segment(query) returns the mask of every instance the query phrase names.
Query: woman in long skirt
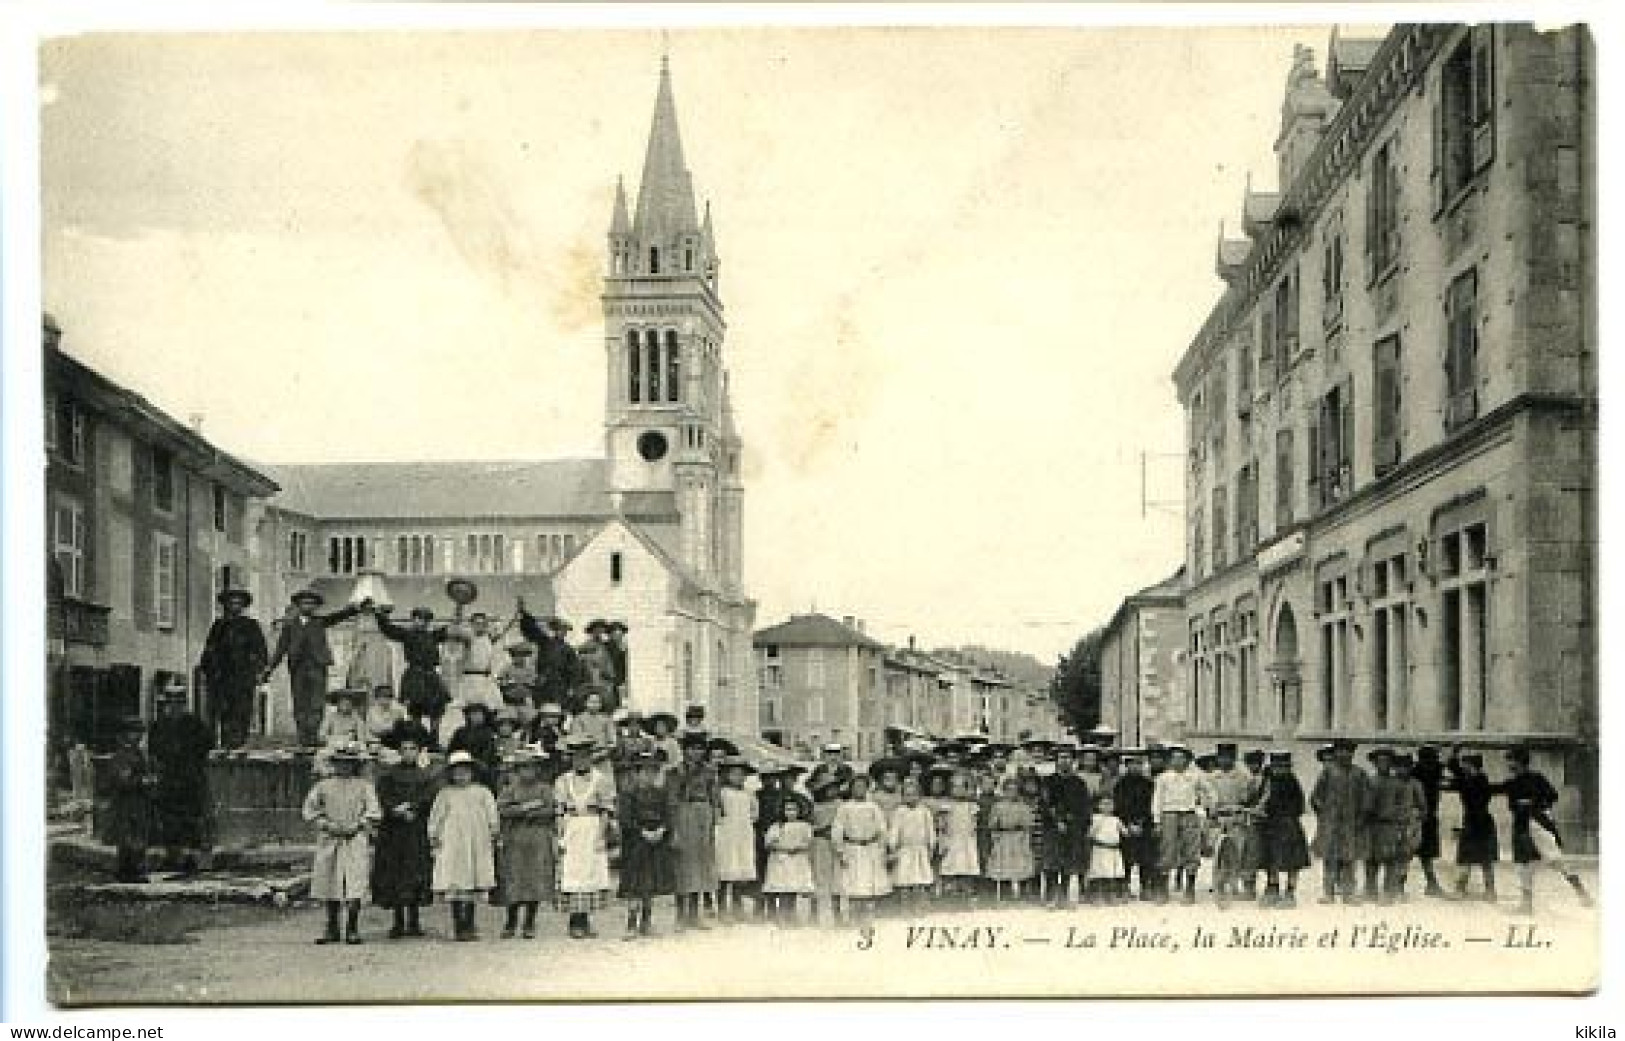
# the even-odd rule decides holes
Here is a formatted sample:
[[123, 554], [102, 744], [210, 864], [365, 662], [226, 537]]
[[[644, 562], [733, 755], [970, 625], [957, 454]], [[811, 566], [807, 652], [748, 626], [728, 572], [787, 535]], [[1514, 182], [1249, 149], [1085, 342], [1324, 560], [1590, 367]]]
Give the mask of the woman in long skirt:
[[397, 755], [397, 762], [381, 770], [375, 783], [382, 816], [378, 831], [371, 883], [374, 903], [391, 909], [394, 917], [388, 938], [422, 937], [419, 909], [432, 903], [431, 875], [432, 867], [428, 823], [437, 787], [433, 774], [421, 764], [421, 752], [429, 736], [417, 723], [401, 719], [383, 740]]
[[557, 812], [554, 787], [543, 778], [541, 758], [525, 749], [512, 756], [512, 773], [496, 802], [502, 822], [502, 841], [496, 900], [507, 908], [502, 938], [513, 938], [518, 929], [524, 939], [534, 939], [537, 915], [541, 902], [553, 900], [557, 889], [555, 817]]
[[1484, 900], [1494, 902], [1496, 898], [1495, 864], [1499, 858], [1498, 828], [1490, 809], [1495, 793], [1495, 786], [1484, 772], [1482, 755], [1475, 753], [1464, 754], [1454, 753], [1447, 762], [1446, 768], [1461, 802], [1462, 818], [1456, 857], [1459, 868], [1457, 896], [1465, 899], [1472, 869], [1476, 865], [1482, 869], [1485, 889]]
[[624, 939], [631, 940], [652, 935], [652, 899], [672, 893], [674, 884], [674, 857], [671, 827], [671, 794], [665, 782], [666, 765], [659, 751], [649, 750], [638, 754], [635, 771], [626, 787], [620, 791], [618, 818], [622, 830], [619, 896], [627, 902], [627, 924]]
[[674, 885], [678, 908], [677, 921], [679, 928], [708, 929], [700, 918], [699, 906], [702, 895], [714, 893], [718, 887], [715, 841], [715, 825], [720, 796], [716, 774], [706, 762], [706, 734], [695, 732], [685, 735], [682, 742], [684, 763], [668, 776], [674, 805], [672, 819], [673, 842], [677, 855]]
[[883, 811], [868, 799], [870, 778], [864, 774], [855, 774], [850, 781], [850, 797], [837, 811], [831, 825], [831, 837], [840, 866], [840, 885], [849, 916], [859, 920], [871, 917], [873, 902], [891, 893], [885, 850], [886, 823]]
[[610, 889], [608, 840], [614, 826], [615, 796], [608, 772], [593, 769], [595, 744], [590, 737], [572, 737], [567, 743], [572, 768], [555, 781], [560, 849], [558, 890], [560, 907], [569, 913], [569, 935], [573, 940], [594, 937], [590, 914], [607, 905]]

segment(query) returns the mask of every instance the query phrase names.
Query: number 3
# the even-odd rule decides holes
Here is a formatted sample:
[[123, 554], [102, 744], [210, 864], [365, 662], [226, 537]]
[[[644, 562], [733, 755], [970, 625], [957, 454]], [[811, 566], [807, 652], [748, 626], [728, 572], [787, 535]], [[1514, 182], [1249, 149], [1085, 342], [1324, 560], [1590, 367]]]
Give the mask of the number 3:
[[860, 931], [857, 946], [857, 950], [867, 950], [873, 948], [875, 929], [873, 926], [865, 926]]

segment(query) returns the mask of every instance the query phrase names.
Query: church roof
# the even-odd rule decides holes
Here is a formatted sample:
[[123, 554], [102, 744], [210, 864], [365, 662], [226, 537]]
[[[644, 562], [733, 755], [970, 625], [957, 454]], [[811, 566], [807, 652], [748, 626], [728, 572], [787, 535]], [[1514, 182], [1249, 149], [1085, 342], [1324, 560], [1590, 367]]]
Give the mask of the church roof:
[[787, 646], [823, 646], [844, 647], [855, 646], [883, 651], [883, 645], [853, 628], [825, 615], [813, 613], [792, 616], [787, 622], [756, 632], [754, 639], [755, 644], [775, 644]]
[[[513, 461], [401, 462], [272, 465], [265, 468], [283, 489], [273, 502], [280, 508], [326, 520], [433, 519], [517, 517], [600, 519], [612, 513], [606, 488], [607, 462], [601, 459], [572, 459], [535, 462]], [[625, 506], [666, 514], [665, 505], [648, 498]]]
[[699, 230], [692, 179], [684, 157], [675, 106], [668, 61], [663, 57], [649, 139], [639, 189], [633, 228], [635, 234], [642, 241], [668, 241], [678, 235]]

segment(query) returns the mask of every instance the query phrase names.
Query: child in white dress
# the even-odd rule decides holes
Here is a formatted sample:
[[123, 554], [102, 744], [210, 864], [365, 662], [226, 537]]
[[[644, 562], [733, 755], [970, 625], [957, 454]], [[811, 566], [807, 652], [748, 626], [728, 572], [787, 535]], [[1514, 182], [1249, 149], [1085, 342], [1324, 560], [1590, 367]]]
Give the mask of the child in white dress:
[[886, 863], [887, 826], [883, 810], [868, 799], [870, 778], [863, 773], [852, 776], [848, 800], [840, 805], [831, 824], [831, 838], [839, 863], [840, 889], [848, 918], [854, 921], [863, 921], [872, 917], [873, 903], [891, 892]]
[[946, 893], [962, 900], [969, 899], [981, 874], [978, 841], [978, 805], [973, 797], [968, 776], [961, 773], [953, 779], [952, 794], [939, 821], [940, 864], [938, 869], [944, 881]]
[[761, 894], [767, 902], [767, 912], [773, 920], [795, 922], [798, 896], [812, 896], [815, 890], [810, 852], [813, 840], [813, 827], [804, 817], [806, 808], [800, 798], [793, 795], [784, 800], [781, 810], [782, 820], [769, 826], [765, 835], [765, 841], [768, 852]]
[[894, 809], [890, 817], [887, 842], [893, 887], [899, 892], [903, 910], [912, 910], [920, 904], [933, 885], [934, 875], [932, 864], [936, 850], [936, 822], [933, 810], [922, 803], [921, 788], [918, 780], [910, 778], [902, 783], [901, 804]]
[[719, 917], [735, 920], [743, 916], [743, 889], [757, 880], [755, 853], [755, 822], [758, 813], [756, 795], [744, 787], [747, 774], [754, 772], [747, 761], [738, 756], [730, 756], [719, 764], [722, 783], [719, 796], [719, 811], [714, 828], [717, 877], [720, 884]]
[[1121, 847], [1125, 826], [1116, 815], [1113, 800], [1109, 794], [1101, 794], [1095, 801], [1095, 813], [1091, 816], [1089, 834], [1091, 850], [1086, 880], [1087, 898], [1090, 902], [1112, 904], [1119, 903], [1126, 892], [1126, 873]]

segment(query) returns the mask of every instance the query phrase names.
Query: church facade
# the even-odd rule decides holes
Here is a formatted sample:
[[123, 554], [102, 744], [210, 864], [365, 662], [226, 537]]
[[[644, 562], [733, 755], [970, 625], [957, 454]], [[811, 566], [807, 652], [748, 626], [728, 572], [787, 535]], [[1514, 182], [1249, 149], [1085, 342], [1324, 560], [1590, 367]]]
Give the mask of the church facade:
[[[282, 489], [259, 517], [256, 539], [259, 614], [267, 621], [299, 586], [313, 585], [334, 605], [348, 600], [362, 572], [379, 572], [400, 612], [419, 604], [450, 613], [443, 586], [450, 577], [472, 578], [482, 591], [473, 609], [487, 611], [503, 629], [518, 598], [537, 614], [558, 613], [580, 628], [591, 618], [619, 619], [628, 625], [628, 706], [644, 713], [704, 705], [713, 730], [754, 736], [759, 726], [751, 639], [756, 605], [744, 594], [742, 445], [729, 398], [718, 256], [708, 206], [699, 209], [682, 147], [670, 72], [662, 61], [646, 157], [634, 207], [618, 185], [608, 236], [603, 305], [607, 378], [604, 458], [554, 461], [289, 465], [266, 467]], [[345, 652], [341, 645], [332, 682], [343, 682]], [[269, 728], [280, 731], [288, 716], [270, 709]]]

